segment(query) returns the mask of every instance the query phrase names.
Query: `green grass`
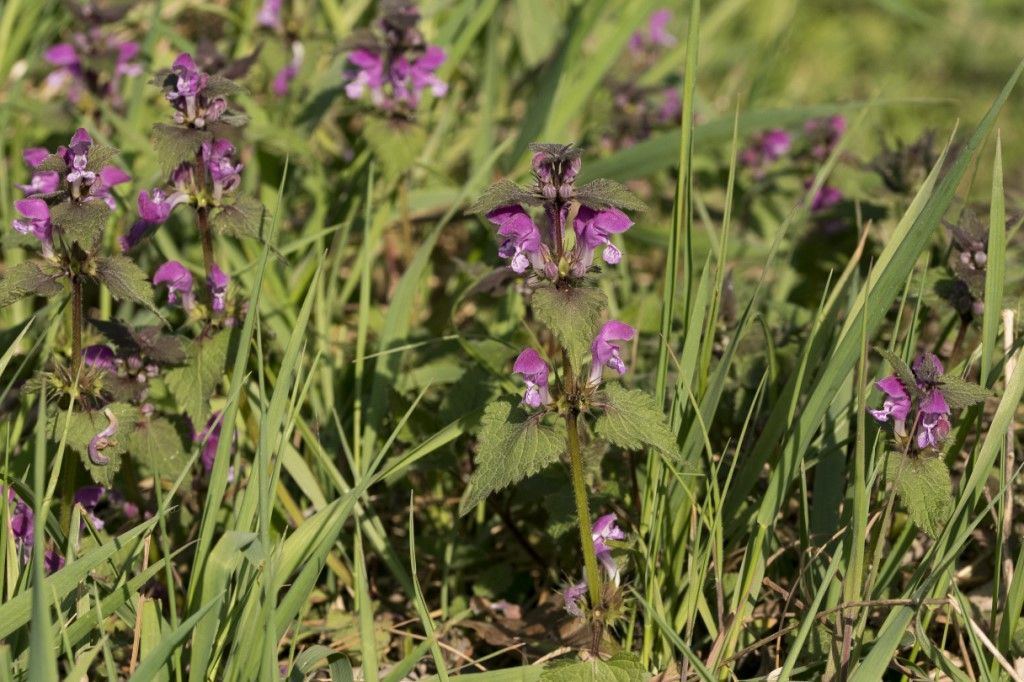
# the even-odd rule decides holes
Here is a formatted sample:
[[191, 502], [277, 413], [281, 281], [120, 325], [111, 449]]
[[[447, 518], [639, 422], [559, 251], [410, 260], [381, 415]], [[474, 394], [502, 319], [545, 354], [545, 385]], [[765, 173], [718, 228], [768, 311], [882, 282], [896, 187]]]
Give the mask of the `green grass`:
[[[152, 74], [210, 33], [224, 57], [241, 58], [262, 44], [238, 101], [251, 119], [234, 137], [245, 165], [240, 191], [266, 207], [257, 239], [214, 238], [217, 258], [243, 301], [211, 403], [224, 425], [211, 472], [203, 471], [201, 445], [187, 438], [170, 472], [132, 455], [112, 486], [147, 514], [132, 518], [109, 496], [95, 530], [64, 502], [86, 478], [71, 432], [47, 428], [55, 409], [79, 411], [30, 380], [70, 352], [68, 296], [24, 298], [0, 310], [0, 416], [4, 483], [34, 509], [35, 552], [21, 552], [12, 529], [15, 503], [0, 503], [0, 679], [267, 680], [554, 680], [580, 677], [724, 680], [793, 680], [1013, 679], [1023, 664], [1024, 549], [1021, 545], [1016, 423], [1024, 390], [1020, 316], [1005, 330], [1005, 309], [1019, 314], [1020, 215], [1019, 34], [1024, 15], [1015, 3], [885, 0], [867, 4], [725, 1], [681, 4], [668, 27], [677, 41], [630, 67], [628, 42], [663, 2], [423, 0], [421, 29], [449, 55], [439, 72], [450, 91], [421, 103], [413, 123], [394, 132], [343, 93], [344, 40], [375, 17], [376, 2], [285, 2], [288, 36], [256, 27], [259, 1], [240, 3], [142, 3], [115, 25], [142, 44], [138, 61]], [[585, 149], [580, 184], [602, 176], [626, 183], [650, 206], [615, 243], [626, 255], [598, 279], [612, 316], [638, 328], [638, 339], [624, 348], [626, 386], [655, 394], [676, 437], [679, 453], [597, 446], [586, 429], [582, 454], [591, 517], [614, 512], [628, 539], [614, 549], [623, 571], [619, 617], [604, 635], [602, 662], [588, 662], [591, 633], [563, 610], [560, 592], [584, 575], [567, 458], [458, 516], [474, 466], [485, 405], [523, 389], [511, 363], [524, 346], [557, 348], [497, 255], [493, 225], [465, 210], [493, 181], [529, 181], [530, 142], [577, 142]], [[168, 105], [144, 75], [124, 79], [125, 106], [86, 95], [75, 104], [45, 85], [44, 49], [71, 36], [77, 20], [58, 2], [0, 4], [0, 222], [10, 226], [26, 175], [21, 150], [64, 143], [79, 125], [118, 149], [133, 181], [114, 190], [118, 207], [101, 237], [110, 254], [136, 217], [136, 195], [166, 177], [148, 136], [152, 123], [169, 121]], [[885, 477], [892, 433], [866, 413], [883, 399], [872, 383], [890, 371], [872, 348], [887, 348], [908, 361], [921, 350], [938, 353], [948, 372], [992, 389], [985, 403], [953, 412], [951, 434], [941, 455], [953, 474], [949, 521], [930, 538]], [[968, 206], [984, 218], [988, 262], [979, 286], [985, 309], [967, 322], [934, 291], [956, 255], [948, 228]], [[842, 113], [850, 129], [822, 158], [783, 163], [759, 178], [741, 156], [758, 132], [779, 126], [800, 140], [805, 121]], [[930, 127], [943, 143], [905, 192], [893, 192], [869, 166], [884, 137], [914, 139]], [[181, 210], [132, 256], [147, 275], [171, 258], [202, 274], [203, 254], [192, 220]], [[629, 140], [623, 84], [677, 89], [680, 113]], [[152, 312], [93, 285], [85, 291], [88, 315], [176, 331]], [[290, 57], [289, 39], [302, 40], [306, 58], [287, 96], [273, 95], [270, 81]], [[35, 252], [6, 226], [0, 244], [0, 279]], [[826, 213], [813, 209], [813, 196], [825, 186], [840, 187], [845, 200]], [[46, 575], [43, 547], [66, 556], [62, 570]], [[175, 402], [153, 389], [160, 409]], [[86, 345], [102, 340], [88, 325]]]

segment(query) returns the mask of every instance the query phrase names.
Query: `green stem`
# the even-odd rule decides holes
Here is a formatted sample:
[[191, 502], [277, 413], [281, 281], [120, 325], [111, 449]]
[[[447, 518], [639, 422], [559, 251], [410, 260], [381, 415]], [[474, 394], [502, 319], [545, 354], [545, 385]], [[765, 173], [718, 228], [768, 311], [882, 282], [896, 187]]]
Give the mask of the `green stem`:
[[581, 545], [583, 553], [586, 578], [592, 609], [601, 606], [601, 579], [594, 549], [589, 511], [589, 505], [584, 476], [582, 456], [579, 441], [577, 415], [572, 407], [566, 417], [571, 472]]
[[205, 272], [208, 280], [214, 264], [212, 234], [208, 224], [208, 211], [206, 207], [201, 207], [197, 209], [197, 222], [201, 238]]
[[83, 316], [83, 301], [82, 282], [79, 276], [76, 274], [71, 277], [72, 297], [71, 305], [72, 311], [72, 321], [71, 326], [72, 348], [71, 366], [72, 380], [77, 383], [82, 361], [82, 338]]

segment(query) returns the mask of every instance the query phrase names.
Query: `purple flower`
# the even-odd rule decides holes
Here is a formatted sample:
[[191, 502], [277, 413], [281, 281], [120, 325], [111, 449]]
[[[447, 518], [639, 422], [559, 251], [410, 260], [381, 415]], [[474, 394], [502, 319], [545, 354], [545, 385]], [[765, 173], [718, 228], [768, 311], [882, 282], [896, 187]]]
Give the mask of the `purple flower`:
[[295, 78], [304, 61], [304, 47], [302, 43], [298, 41], [293, 41], [291, 46], [292, 48], [292, 57], [289, 63], [277, 72], [273, 81], [272, 88], [274, 92], [277, 96], [282, 97], [286, 95], [289, 89], [291, 83]]
[[523, 208], [517, 205], [500, 207], [487, 214], [487, 220], [498, 226], [498, 235], [503, 238], [499, 248], [499, 256], [510, 259], [510, 266], [515, 273], [523, 274], [531, 263], [543, 267], [543, 261], [537, 257], [541, 254], [542, 242], [538, 227]]
[[810, 120], [805, 123], [804, 130], [810, 149], [810, 155], [817, 160], [823, 160], [830, 155], [847, 129], [846, 119], [840, 115], [828, 118]]
[[620, 569], [611, 554], [611, 549], [607, 544], [607, 540], [624, 540], [626, 535], [616, 524], [616, 516], [612, 514], [607, 514], [598, 518], [592, 526], [592, 536], [596, 557], [600, 562], [611, 580], [618, 586], [620, 579]]
[[108, 419], [108, 425], [95, 435], [90, 441], [88, 448], [90, 461], [97, 466], [102, 466], [108, 464], [109, 459], [98, 452], [111, 444], [111, 437], [117, 434], [119, 424], [117, 419], [113, 412], [108, 408], [103, 410], [103, 415]]
[[436, 76], [435, 72], [446, 59], [445, 50], [436, 46], [428, 46], [419, 56], [412, 58], [402, 53], [392, 59], [388, 65], [382, 55], [370, 49], [363, 48], [352, 51], [347, 60], [356, 68], [348, 74], [345, 89], [349, 99], [360, 99], [365, 93], [369, 92], [371, 102], [377, 107], [389, 110], [400, 104], [416, 109], [422, 90], [429, 89], [437, 97], [443, 96], [447, 91], [447, 84]]
[[47, 550], [44, 555], [44, 569], [46, 574], [50, 575], [60, 570], [65, 564], [65, 560], [60, 554], [53, 550]]
[[204, 142], [201, 148], [203, 161], [213, 184], [213, 198], [215, 203], [219, 203], [223, 195], [236, 190], [241, 181], [240, 173], [243, 168], [243, 163], [233, 163], [232, 158], [235, 152], [234, 146], [228, 141], [224, 139], [217, 139], [211, 142]]
[[[211, 415], [203, 429], [197, 433], [193, 430], [193, 442], [202, 444], [201, 460], [206, 474], [209, 475], [214, 465], [223, 424], [222, 413], [218, 411]], [[228, 477], [229, 482], [234, 479], [234, 468], [229, 466]], [[237, 433], [233, 433], [232, 440], [232, 452], [237, 442]]]
[[34, 538], [34, 514], [31, 508], [17, 497], [12, 489], [8, 493], [9, 501], [15, 502], [14, 508], [10, 513], [10, 525], [13, 536], [21, 543], [23, 549], [27, 549], [32, 546]]
[[172, 305], [177, 303], [180, 293], [182, 307], [186, 310], [190, 310], [194, 304], [192, 275], [179, 261], [168, 261], [159, 267], [153, 277], [153, 285], [168, 284], [168, 297], [167, 302]]
[[609, 235], [624, 232], [632, 226], [633, 222], [627, 215], [617, 208], [610, 208], [602, 210], [596, 210], [581, 205], [574, 221], [574, 229], [577, 237], [576, 258], [580, 272], [574, 273], [580, 276], [589, 268], [593, 260], [593, 250], [602, 244], [605, 246], [602, 257], [607, 264], [618, 264], [623, 254], [610, 242]]
[[283, 0], [264, 0], [257, 17], [257, 22], [259, 26], [279, 31], [283, 29], [281, 16]]
[[577, 618], [582, 618], [584, 615], [581, 602], [587, 592], [587, 586], [585, 582], [580, 582], [565, 589], [563, 593], [563, 598], [565, 610], [571, 615]]
[[351, 52], [347, 60], [358, 68], [345, 87], [346, 95], [351, 99], [360, 99], [366, 91], [370, 92], [371, 100], [375, 105], [380, 106], [384, 103], [383, 87], [385, 80], [383, 59], [378, 54], [366, 49], [358, 49]]
[[663, 8], [654, 12], [649, 19], [646, 33], [642, 30], [635, 33], [630, 37], [629, 48], [634, 54], [643, 52], [646, 47], [670, 47], [676, 43], [676, 38], [667, 31], [667, 26], [672, 18], [671, 10]]
[[42, 163], [51, 153], [45, 148], [28, 148], [23, 151], [23, 160], [30, 169], [33, 169]]
[[435, 97], [443, 97], [447, 92], [448, 84], [436, 76], [435, 72], [447, 58], [443, 49], [437, 46], [428, 46], [421, 56], [411, 62], [399, 62], [400, 66], [397, 75], [397, 81], [403, 84], [407, 82], [411, 92], [406, 95], [407, 102], [413, 107], [417, 106], [421, 92], [428, 88]]
[[113, 209], [116, 205], [110, 193], [110, 188], [130, 180], [130, 176], [122, 169], [109, 165], [102, 168], [99, 173], [89, 169], [89, 154], [93, 144], [92, 138], [84, 128], [79, 128], [72, 137], [69, 146], [58, 147], [57, 154], [65, 163], [67, 170], [64, 180], [68, 183], [72, 200], [83, 201], [102, 200]]
[[[84, 88], [97, 95], [110, 99], [115, 106], [121, 105], [120, 83], [124, 76], [134, 76], [142, 73], [142, 67], [133, 61], [138, 55], [140, 48], [137, 42], [118, 40], [97, 27], [86, 32], [73, 34], [72, 43], [60, 43], [52, 46], [44, 54], [44, 59], [58, 68], [49, 75], [47, 82], [54, 87], [66, 83], [72, 83], [67, 96], [73, 102], [78, 102]], [[95, 69], [94, 65], [101, 64], [105, 66], [112, 63], [113, 67], [109, 72], [104, 73]], [[80, 55], [86, 55], [85, 60]]]
[[886, 398], [881, 409], [868, 411], [879, 422], [887, 422], [890, 416], [896, 422], [905, 422], [911, 409], [911, 399], [902, 382], [897, 375], [891, 375], [877, 382], [876, 386], [885, 394]]
[[536, 408], [551, 401], [548, 389], [548, 381], [549, 367], [534, 348], [526, 348], [518, 356], [513, 366], [513, 372], [522, 375], [526, 384], [526, 391], [523, 398], [522, 403], [532, 408]]
[[115, 356], [114, 352], [110, 347], [101, 344], [87, 347], [82, 352], [83, 360], [87, 366], [110, 371], [115, 371]]
[[12, 227], [21, 234], [32, 235], [40, 241], [44, 256], [49, 257], [53, 255], [52, 240], [52, 227], [48, 205], [44, 200], [31, 198], [15, 201], [15, 209], [28, 220], [13, 220]]
[[784, 130], [780, 129], [773, 129], [763, 133], [760, 139], [760, 145], [762, 152], [767, 159], [773, 161], [778, 159], [788, 153], [792, 143], [792, 138], [790, 134]]
[[[814, 196], [811, 203], [811, 211], [816, 212], [825, 211], [833, 207], [842, 201], [843, 195], [841, 191], [829, 185], [823, 185]], [[804, 184], [809, 189], [812, 182], [810, 179]]]
[[198, 68], [190, 54], [182, 53], [176, 59], [172, 65], [169, 76], [164, 84], [165, 98], [176, 108], [174, 119], [176, 123], [196, 128], [204, 128], [210, 123], [217, 121], [227, 110], [227, 101], [222, 97], [208, 97], [205, 93], [210, 77]]
[[174, 207], [180, 204], [190, 202], [189, 196], [181, 192], [173, 192], [169, 195], [157, 187], [151, 192], [141, 191], [138, 196], [137, 204], [139, 215], [144, 221], [153, 225], [165, 223]]
[[620, 355], [621, 350], [620, 345], [614, 342], [628, 341], [634, 338], [636, 331], [633, 327], [620, 321], [610, 320], [604, 324], [593, 341], [591, 349], [592, 358], [589, 384], [596, 385], [600, 383], [602, 375], [602, 369], [606, 366], [616, 371], [620, 376], [625, 373], [627, 368]]
[[223, 272], [215, 262], [211, 268], [208, 279], [208, 285], [210, 290], [212, 303], [212, 309], [217, 312], [222, 312], [225, 307], [226, 298], [230, 277]]
[[103, 520], [96, 516], [94, 512], [98, 504], [105, 492], [105, 488], [97, 485], [80, 487], [74, 496], [74, 502], [81, 505], [85, 511], [88, 518], [93, 527], [98, 530], [102, 529], [105, 526]]

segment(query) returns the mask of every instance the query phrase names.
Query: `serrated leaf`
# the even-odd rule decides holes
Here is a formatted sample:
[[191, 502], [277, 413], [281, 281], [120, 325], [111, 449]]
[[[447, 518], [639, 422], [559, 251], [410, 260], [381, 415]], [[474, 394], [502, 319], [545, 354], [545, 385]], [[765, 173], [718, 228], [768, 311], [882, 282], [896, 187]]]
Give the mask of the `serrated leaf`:
[[125, 355], [139, 355], [162, 364], [181, 364], [188, 358], [180, 337], [163, 333], [163, 328], [155, 325], [139, 327], [132, 327], [118, 320], [99, 320], [90, 318], [89, 322]]
[[98, 173], [110, 164], [119, 154], [119, 150], [110, 146], [94, 144], [89, 148], [88, 157], [87, 170]]
[[[68, 420], [66, 411], [60, 409], [50, 417], [48, 435], [52, 441], [59, 443], [64, 434], [65, 422], [67, 422], [67, 447], [78, 454], [94, 482], [105, 487], [111, 487], [121, 464], [122, 457], [127, 451], [131, 433], [140, 417], [139, 409], [127, 403], [115, 402], [103, 409], [86, 412], [72, 412]], [[104, 410], [109, 410], [118, 422], [117, 432], [108, 438], [108, 445], [98, 452], [109, 461], [101, 465], [93, 464], [89, 454], [89, 444], [95, 436], [111, 424]]]
[[541, 675], [541, 682], [645, 682], [651, 676], [633, 654], [623, 652], [615, 655], [606, 661], [596, 658], [576, 663], [550, 665]]
[[576, 189], [576, 199], [581, 203], [591, 208], [597, 209], [616, 208], [640, 212], [647, 209], [646, 204], [624, 185], [615, 181], [603, 178], [594, 180]]
[[193, 161], [203, 142], [211, 140], [213, 136], [212, 132], [180, 126], [158, 123], [153, 126], [151, 135], [154, 149], [161, 164], [164, 169], [170, 171], [186, 161]]
[[63, 286], [59, 280], [64, 275], [61, 270], [44, 261], [31, 260], [23, 262], [6, 268], [0, 280], [0, 308], [32, 295], [47, 296], [55, 296], [63, 291]]
[[950, 408], [954, 410], [966, 408], [976, 404], [982, 402], [991, 395], [991, 391], [977, 384], [967, 382], [955, 376], [945, 375], [940, 380], [942, 392]]
[[628, 389], [617, 383], [608, 383], [597, 401], [603, 412], [595, 421], [594, 430], [597, 436], [627, 450], [637, 450], [647, 446], [651, 446], [672, 457], [678, 456], [678, 447], [676, 437], [670, 428], [664, 414], [653, 396], [639, 389]]
[[224, 374], [230, 340], [231, 330], [225, 329], [211, 337], [194, 341], [187, 350], [188, 362], [182, 367], [175, 368], [166, 372], [166, 382], [169, 390], [181, 409], [188, 415], [194, 425], [204, 425], [209, 417], [210, 411], [209, 401]]
[[555, 335], [560, 343], [569, 351], [574, 367], [578, 370], [587, 356], [594, 338], [600, 326], [602, 314], [607, 305], [607, 297], [601, 289], [589, 287], [581, 287], [558, 289], [552, 286], [538, 288], [533, 292], [531, 307], [537, 319], [549, 328]]
[[76, 242], [86, 251], [91, 251], [102, 236], [103, 231], [111, 214], [111, 209], [102, 201], [69, 201], [62, 202], [50, 208], [50, 217], [53, 224], [68, 242]]
[[905, 506], [913, 522], [933, 538], [938, 537], [953, 511], [954, 501], [951, 492], [951, 480], [949, 472], [941, 456], [909, 456], [899, 452], [889, 452], [886, 470], [886, 478], [893, 486], [896, 493]]
[[134, 261], [123, 255], [99, 257], [95, 259], [96, 268], [95, 272], [97, 279], [106, 285], [114, 298], [139, 303], [151, 309], [155, 308], [153, 290], [146, 274]]
[[239, 195], [233, 204], [218, 207], [211, 212], [210, 219], [210, 225], [218, 233], [234, 237], [260, 239], [262, 235], [262, 227], [264, 208], [261, 202], [254, 198], [246, 195]]
[[167, 419], [157, 417], [139, 424], [130, 436], [128, 446], [130, 454], [140, 463], [156, 474], [171, 479], [176, 479], [188, 462], [188, 456], [179, 430]]
[[460, 504], [459, 514], [463, 516], [494, 492], [535, 474], [558, 460], [565, 448], [566, 440], [565, 434], [550, 426], [543, 424], [539, 415], [526, 413], [512, 398], [504, 398], [488, 404], [482, 418], [476, 462], [476, 469]]
[[888, 363], [892, 368], [894, 372], [906, 389], [913, 395], [919, 395], [920, 391], [918, 387], [917, 380], [911, 369], [903, 359], [894, 353], [884, 348], [876, 347], [875, 349]]
[[364, 137], [386, 175], [396, 177], [409, 170], [414, 166], [426, 142], [426, 134], [423, 128], [413, 123], [388, 121], [376, 118], [368, 118], [363, 129]]
[[534, 194], [527, 189], [507, 179], [502, 179], [487, 188], [480, 197], [467, 208], [467, 212], [471, 214], [486, 214], [500, 207], [521, 204], [537, 204], [539, 200]]
[[210, 75], [203, 93], [209, 98], [228, 97], [237, 94], [247, 92], [244, 87], [227, 78], [217, 75]]

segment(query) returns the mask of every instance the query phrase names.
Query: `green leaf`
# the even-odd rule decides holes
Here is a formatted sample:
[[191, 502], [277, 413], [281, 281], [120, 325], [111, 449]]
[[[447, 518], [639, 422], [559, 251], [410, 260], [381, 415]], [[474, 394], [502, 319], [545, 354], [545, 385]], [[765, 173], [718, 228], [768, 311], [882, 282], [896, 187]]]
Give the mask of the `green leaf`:
[[155, 151], [164, 169], [170, 171], [186, 161], [193, 161], [198, 153], [203, 142], [212, 140], [214, 134], [205, 130], [199, 130], [181, 126], [158, 123], [153, 126], [151, 137]]
[[368, 144], [385, 174], [390, 177], [396, 177], [409, 170], [414, 166], [426, 142], [426, 133], [421, 127], [413, 123], [389, 121], [376, 118], [367, 118], [363, 131]]
[[20, 263], [7, 268], [0, 280], [0, 309], [28, 296], [36, 295], [49, 297], [57, 295], [63, 291], [63, 287], [59, 280], [63, 275], [63, 271], [47, 262], [34, 260]]
[[155, 325], [138, 327], [133, 327], [117, 320], [103, 320], [89, 319], [91, 324], [123, 353], [131, 355], [141, 355], [162, 364], [181, 364], [188, 358], [180, 337], [163, 333], [163, 327]]
[[95, 259], [96, 268], [95, 272], [96, 278], [107, 286], [113, 297], [119, 300], [126, 300], [141, 304], [151, 309], [155, 309], [154, 300], [154, 293], [145, 272], [129, 258], [123, 255], [99, 257]]
[[[55, 442], [59, 443], [64, 435], [65, 423], [67, 422], [67, 447], [79, 454], [83, 464], [95, 483], [110, 488], [121, 465], [121, 458], [127, 451], [131, 433], [140, 417], [139, 409], [130, 404], [117, 402], [109, 405], [102, 409], [85, 412], [74, 412], [68, 417], [66, 410], [61, 410], [52, 415], [49, 421], [49, 437]], [[99, 451], [100, 455], [109, 461], [105, 464], [94, 464], [89, 456], [89, 444], [95, 436], [111, 424], [107, 411], [113, 415], [117, 422], [117, 431], [108, 438], [108, 445]]]
[[68, 168], [62, 157], [56, 154], [50, 154], [41, 161], [33, 170], [35, 172], [57, 172], [62, 178], [68, 172]]
[[209, 402], [224, 373], [230, 339], [231, 330], [225, 329], [206, 339], [198, 339], [190, 345], [187, 351], [189, 359], [185, 366], [172, 369], [166, 373], [166, 385], [180, 407], [189, 417], [196, 428], [202, 428], [210, 414]]
[[239, 195], [233, 204], [217, 207], [210, 213], [210, 226], [220, 234], [240, 238], [244, 237], [258, 239], [262, 236], [262, 227], [264, 208], [261, 202], [254, 198], [246, 195]]
[[649, 679], [650, 675], [634, 655], [626, 652], [620, 652], [606, 661], [595, 658], [584, 662], [554, 664], [549, 666], [541, 675], [541, 682], [643, 682]]
[[539, 203], [538, 198], [527, 189], [507, 179], [502, 179], [487, 188], [480, 197], [467, 208], [467, 212], [473, 214], [486, 214], [500, 207], [521, 204], [533, 205]]
[[204, 93], [208, 98], [223, 97], [228, 97], [237, 94], [246, 92], [245, 88], [231, 80], [222, 76], [211, 74], [208, 78], [207, 84], [204, 89]]
[[919, 395], [920, 391], [918, 388], [917, 380], [911, 369], [903, 359], [894, 353], [884, 348], [876, 348], [875, 350], [886, 360], [893, 369], [894, 372], [906, 389], [913, 395]]
[[60, 203], [50, 208], [50, 216], [53, 224], [68, 242], [77, 242], [83, 250], [91, 251], [101, 238], [108, 219], [111, 214], [111, 209], [102, 201], [73, 201], [69, 200]]
[[150, 420], [141, 422], [129, 437], [128, 450], [137, 461], [159, 476], [175, 480], [187, 464], [189, 459], [180, 433], [171, 422], [164, 418], [157, 417]]
[[601, 178], [592, 181], [578, 188], [576, 192], [576, 199], [590, 208], [601, 209], [612, 207], [634, 211], [645, 211], [647, 208], [643, 201], [624, 185], [612, 180]]
[[94, 144], [89, 148], [87, 170], [98, 173], [106, 167], [110, 165], [112, 161], [116, 159], [119, 154], [119, 150], [110, 146]]
[[993, 394], [989, 390], [979, 385], [965, 381], [956, 376], [946, 375], [940, 379], [942, 392], [950, 408], [954, 410], [966, 408], [982, 402]]
[[540, 414], [528, 414], [509, 397], [488, 404], [482, 418], [476, 462], [477, 468], [471, 477], [469, 486], [460, 504], [459, 515], [464, 515], [494, 492], [535, 474], [558, 460], [565, 448], [566, 436], [553, 427], [542, 424]]
[[568, 350], [574, 366], [578, 370], [589, 351], [591, 344], [599, 329], [602, 313], [607, 305], [607, 297], [601, 289], [586, 287], [559, 289], [549, 286], [535, 290], [532, 297], [531, 306], [536, 317], [554, 333], [560, 343]]
[[664, 415], [653, 396], [639, 389], [628, 389], [617, 383], [609, 383], [595, 402], [604, 411], [595, 421], [594, 430], [598, 436], [624, 449], [637, 450], [649, 445], [671, 456], [677, 456], [679, 451], [675, 435], [670, 428]]
[[951, 477], [942, 456], [910, 456], [897, 452], [890, 452], [886, 468], [886, 478], [893, 486], [900, 499], [906, 507], [913, 522], [933, 538], [938, 537], [953, 511], [954, 503], [951, 491]]

